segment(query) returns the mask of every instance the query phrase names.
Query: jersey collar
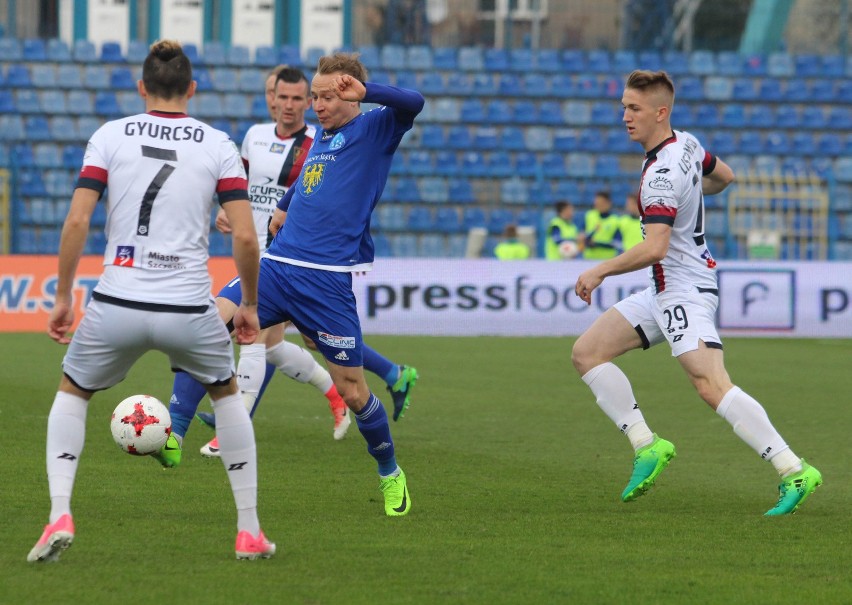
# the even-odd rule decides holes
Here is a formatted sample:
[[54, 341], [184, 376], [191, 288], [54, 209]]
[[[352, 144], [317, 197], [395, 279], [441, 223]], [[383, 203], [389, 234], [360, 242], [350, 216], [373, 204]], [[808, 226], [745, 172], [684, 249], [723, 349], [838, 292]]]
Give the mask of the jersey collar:
[[663, 147], [676, 141], [677, 139], [676, 135], [673, 130], [671, 136], [667, 138], [646, 153], [646, 159], [651, 159], [656, 157], [658, 153]]
[[156, 110], [152, 110], [146, 113], [155, 117], [172, 118], [170, 119], [179, 118], [184, 118], [189, 117], [186, 113], [180, 112], [173, 112]]

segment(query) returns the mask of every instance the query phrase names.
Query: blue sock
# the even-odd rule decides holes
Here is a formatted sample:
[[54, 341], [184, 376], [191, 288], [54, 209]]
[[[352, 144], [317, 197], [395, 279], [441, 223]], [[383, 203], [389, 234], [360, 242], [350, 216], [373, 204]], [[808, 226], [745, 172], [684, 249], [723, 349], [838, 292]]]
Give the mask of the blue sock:
[[276, 368], [273, 364], [267, 363], [266, 366], [266, 372], [261, 386], [259, 390], [258, 395], [250, 412], [250, 417], [253, 417], [258, 406], [269, 383], [275, 374]]
[[375, 374], [384, 380], [391, 388], [399, 378], [399, 366], [389, 360], [367, 345], [362, 343], [363, 365], [365, 369]]
[[359, 430], [368, 444], [368, 452], [378, 461], [378, 471], [380, 475], [387, 476], [394, 472], [397, 467], [393, 442], [390, 431], [387, 415], [381, 402], [372, 392], [370, 398], [362, 410], [358, 413], [354, 414]]
[[172, 432], [178, 436], [184, 437], [201, 401], [207, 393], [204, 386], [185, 372], [175, 372], [172, 395], [170, 401], [169, 410], [172, 422]]

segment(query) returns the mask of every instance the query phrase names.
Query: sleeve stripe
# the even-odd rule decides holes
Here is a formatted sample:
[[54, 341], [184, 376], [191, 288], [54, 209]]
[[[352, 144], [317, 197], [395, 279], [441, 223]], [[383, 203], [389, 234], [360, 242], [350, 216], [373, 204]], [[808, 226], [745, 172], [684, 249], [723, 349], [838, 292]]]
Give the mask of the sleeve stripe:
[[717, 157], [713, 155], [708, 152], [705, 152], [705, 157], [702, 163], [702, 171], [703, 175], [708, 175], [712, 173], [715, 169]]
[[94, 166], [83, 166], [79, 176], [82, 179], [90, 179], [99, 181], [106, 185], [108, 178], [108, 173], [106, 169]]
[[102, 195], [106, 187], [106, 183], [101, 181], [97, 179], [80, 176], [75, 184], [75, 188], [82, 188], [91, 189], [97, 192]]
[[646, 215], [644, 221], [647, 224], [665, 224], [669, 226], [674, 226], [674, 216], [664, 215], [660, 214], [656, 215]]
[[235, 178], [226, 178], [218, 180], [217, 191], [220, 195], [231, 190], [242, 190], [244, 193], [248, 188], [248, 184], [246, 179], [237, 177]]
[[222, 191], [218, 192], [218, 200], [220, 205], [225, 202], [237, 200], [248, 200], [249, 198], [247, 189], [230, 189], [226, 191]]

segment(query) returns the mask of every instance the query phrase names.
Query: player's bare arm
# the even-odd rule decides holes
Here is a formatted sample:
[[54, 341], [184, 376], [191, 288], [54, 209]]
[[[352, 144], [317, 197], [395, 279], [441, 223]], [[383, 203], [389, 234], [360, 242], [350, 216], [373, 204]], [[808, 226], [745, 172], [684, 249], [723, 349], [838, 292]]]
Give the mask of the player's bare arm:
[[667, 254], [671, 232], [671, 226], [653, 223], [645, 226], [646, 238], [634, 247], [615, 257], [600, 263], [585, 271], [579, 276], [575, 285], [575, 294], [588, 304], [591, 304], [591, 294], [607, 277], [627, 273], [648, 267], [662, 260]]
[[234, 318], [235, 336], [238, 344], [252, 344], [257, 337], [259, 326], [257, 315], [257, 288], [259, 268], [259, 247], [250, 202], [246, 199], [226, 202], [223, 207], [232, 230], [233, 254], [239, 277], [242, 293], [242, 303]]
[[710, 174], [706, 175], [702, 178], [702, 190], [705, 195], [713, 195], [721, 192], [734, 181], [735, 177], [733, 170], [730, 167], [717, 157], [714, 169]]
[[215, 225], [218, 231], [224, 234], [230, 234], [232, 231], [231, 227], [224, 209], [220, 208], [217, 214], [215, 221]]
[[61, 344], [69, 344], [71, 340], [68, 333], [74, 323], [72, 288], [79, 260], [84, 250], [89, 230], [91, 216], [99, 198], [99, 192], [92, 189], [78, 188], [74, 192], [68, 214], [62, 229], [59, 251], [58, 281], [54, 307], [49, 317], [48, 330], [50, 337]]
[[269, 231], [274, 237], [284, 224], [286, 220], [287, 212], [276, 208], [273, 213], [272, 217], [269, 224]]

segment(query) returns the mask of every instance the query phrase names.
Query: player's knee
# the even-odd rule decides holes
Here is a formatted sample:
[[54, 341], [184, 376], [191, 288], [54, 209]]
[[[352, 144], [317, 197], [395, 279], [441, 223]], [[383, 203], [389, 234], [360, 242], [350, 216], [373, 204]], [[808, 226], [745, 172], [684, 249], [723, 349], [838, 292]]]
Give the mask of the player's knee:
[[581, 337], [573, 344], [571, 355], [571, 361], [577, 371], [581, 376], [585, 374], [597, 364], [593, 363], [593, 348], [586, 342], [587, 338]]

